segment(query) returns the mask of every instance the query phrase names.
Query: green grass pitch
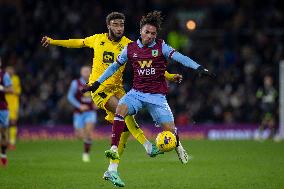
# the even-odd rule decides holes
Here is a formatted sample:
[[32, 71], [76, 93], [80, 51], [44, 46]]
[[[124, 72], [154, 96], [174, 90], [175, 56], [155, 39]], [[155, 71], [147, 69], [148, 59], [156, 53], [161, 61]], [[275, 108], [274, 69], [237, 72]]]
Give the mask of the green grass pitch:
[[[153, 158], [146, 156], [144, 149], [138, 142], [134, 141], [129, 142], [122, 159], [119, 169], [120, 176], [126, 184], [125, 188], [146, 189], [163, 188], [180, 189], [184, 188], [193, 189], [234, 189], [232, 188], [241, 189], [247, 188], [252, 189], [265, 189], [284, 188], [284, 142], [276, 143], [269, 141], [262, 142], [248, 141], [212, 141], [203, 140], [199, 141], [183, 141], [184, 147], [195, 157], [187, 165], [183, 165], [178, 161], [175, 151]], [[108, 161], [104, 156], [104, 150], [109, 149], [108, 141], [94, 141], [91, 156], [92, 160], [91, 163], [83, 163], [81, 160], [82, 145], [80, 141], [23, 141], [18, 143], [17, 150], [8, 152], [9, 164], [6, 168], [0, 167], [0, 189], [17, 189], [21, 188], [34, 189], [43, 189], [48, 188], [52, 189], [61, 188], [71, 189], [90, 188], [117, 188], [109, 182], [102, 179], [102, 176], [108, 165]]]

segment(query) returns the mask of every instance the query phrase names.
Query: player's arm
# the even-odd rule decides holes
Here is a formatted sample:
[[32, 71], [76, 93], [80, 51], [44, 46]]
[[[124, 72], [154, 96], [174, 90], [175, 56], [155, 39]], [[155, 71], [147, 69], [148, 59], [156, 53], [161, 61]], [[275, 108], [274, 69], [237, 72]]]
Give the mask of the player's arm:
[[68, 91], [68, 93], [67, 98], [71, 105], [83, 111], [89, 108], [87, 107], [86, 106], [86, 105], [80, 103], [76, 98], [77, 97], [75, 97], [78, 86], [77, 82], [75, 81], [77, 80], [73, 80]]
[[167, 58], [170, 58], [180, 63], [185, 66], [193, 69], [197, 71], [199, 76], [204, 76], [202, 75], [208, 76], [212, 78], [216, 77], [216, 75], [197, 63], [193, 60], [187, 56], [184, 55], [176, 51], [172, 47], [168, 45], [164, 42], [162, 46], [163, 55]]
[[5, 73], [3, 77], [3, 85], [0, 85], [0, 91], [4, 92], [5, 93], [13, 93], [14, 91], [12, 86], [12, 82], [10, 77], [8, 73]]
[[110, 65], [100, 77], [98, 80], [91, 84], [86, 86], [85, 87], [82, 91], [83, 93], [89, 91], [95, 92], [103, 82], [113, 75], [120, 67], [121, 66], [125, 64], [125, 61], [126, 63], [128, 59], [127, 56], [127, 47], [126, 45], [120, 54], [117, 58], [117, 60]]
[[84, 39], [76, 39], [60, 40], [55, 40], [49, 37], [45, 36], [44, 36], [41, 41], [42, 46], [44, 47], [48, 47], [50, 45], [60, 46], [70, 48], [80, 48], [84, 47]]

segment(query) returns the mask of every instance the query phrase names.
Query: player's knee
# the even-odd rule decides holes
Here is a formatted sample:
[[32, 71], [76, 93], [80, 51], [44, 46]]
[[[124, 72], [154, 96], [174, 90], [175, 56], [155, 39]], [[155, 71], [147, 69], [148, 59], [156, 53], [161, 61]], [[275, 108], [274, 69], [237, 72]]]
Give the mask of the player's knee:
[[76, 130], [75, 132], [75, 136], [79, 139], [83, 139], [84, 137], [83, 131], [81, 130]]
[[128, 106], [125, 104], [119, 104], [116, 109], [116, 114], [118, 114], [124, 117], [127, 115], [128, 111]]

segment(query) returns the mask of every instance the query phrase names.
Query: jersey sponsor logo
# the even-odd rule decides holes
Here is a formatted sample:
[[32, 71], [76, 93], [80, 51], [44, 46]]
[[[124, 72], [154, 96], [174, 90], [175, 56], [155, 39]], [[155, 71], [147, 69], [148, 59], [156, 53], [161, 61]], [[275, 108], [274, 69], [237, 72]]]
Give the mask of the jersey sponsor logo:
[[147, 68], [152, 67], [152, 60], [145, 60], [141, 61], [138, 61], [139, 64], [142, 69], [146, 66]]
[[140, 76], [145, 75], [155, 75], [155, 68], [152, 68], [152, 60], [144, 60], [142, 61], [138, 61], [139, 64], [141, 69], [137, 69], [137, 71]]
[[114, 54], [115, 53], [111, 52], [104, 51], [103, 54], [103, 63], [113, 63], [114, 61]]
[[133, 53], [133, 58], [137, 58], [138, 57], [136, 53]]
[[152, 55], [153, 57], [157, 57], [159, 53], [159, 51], [157, 50], [152, 50]]

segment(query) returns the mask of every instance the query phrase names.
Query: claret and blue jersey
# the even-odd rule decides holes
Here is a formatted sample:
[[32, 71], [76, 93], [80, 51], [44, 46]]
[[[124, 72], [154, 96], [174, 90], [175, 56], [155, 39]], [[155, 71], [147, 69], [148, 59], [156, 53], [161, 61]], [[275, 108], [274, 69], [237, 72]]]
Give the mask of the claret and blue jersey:
[[[8, 127], [9, 125], [9, 114], [7, 102], [6, 100], [4, 91], [0, 91], [0, 127]], [[12, 82], [10, 77], [8, 73], [1, 71], [0, 72], [0, 85], [2, 85], [4, 87], [8, 87], [12, 85]]]
[[167, 44], [163, 40], [159, 39], [154, 40], [151, 44], [146, 47], [141, 43], [141, 38], [136, 41], [132, 42], [125, 46], [121, 53], [117, 58], [116, 62], [109, 66], [102, 76], [97, 80], [102, 83], [117, 71], [121, 65], [123, 65], [127, 62], [133, 66], [134, 77], [133, 82], [133, 88], [143, 92], [158, 94], [167, 94], [167, 87], [163, 71], [167, 70], [166, 69], [167, 63], [166, 59], [172, 59], [182, 64], [187, 67], [197, 69], [200, 65], [188, 57], [183, 55]]
[[119, 69], [119, 67], [127, 63], [132, 65], [134, 77], [133, 82], [133, 89], [128, 92], [119, 102], [119, 104], [126, 104], [128, 108], [128, 114], [131, 115], [135, 114], [144, 107], [147, 108], [153, 119], [159, 126], [161, 123], [174, 122], [174, 118], [165, 96], [167, 93], [167, 84], [164, 75], [167, 65], [167, 59], [171, 58], [187, 67], [197, 69], [200, 65], [188, 57], [183, 55], [176, 51], [170, 46], [166, 44], [163, 40], [157, 39], [147, 46], [142, 45], [140, 38], [137, 41], [129, 43], [123, 50], [116, 60], [104, 73], [98, 80], [98, 82], [102, 83]]
[[[82, 78], [78, 79], [73, 80], [71, 84], [68, 93], [68, 97], [67, 95], [68, 100], [72, 105], [74, 107], [73, 124], [76, 129], [84, 128], [87, 122], [88, 123], [95, 123], [97, 118], [97, 115], [95, 111], [90, 93], [91, 92], [82, 94], [81, 90], [83, 86], [87, 82]], [[80, 104], [84, 104], [89, 107], [88, 110], [82, 112], [80, 109]]]

